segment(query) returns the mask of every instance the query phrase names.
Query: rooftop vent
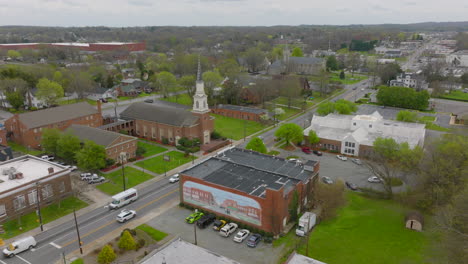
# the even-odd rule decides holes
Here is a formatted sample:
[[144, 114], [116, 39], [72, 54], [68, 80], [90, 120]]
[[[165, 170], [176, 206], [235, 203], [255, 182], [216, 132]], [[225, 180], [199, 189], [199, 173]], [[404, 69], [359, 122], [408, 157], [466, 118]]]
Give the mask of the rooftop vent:
[[54, 168], [53, 167], [49, 167], [48, 170], [49, 175], [50, 174], [54, 173]]

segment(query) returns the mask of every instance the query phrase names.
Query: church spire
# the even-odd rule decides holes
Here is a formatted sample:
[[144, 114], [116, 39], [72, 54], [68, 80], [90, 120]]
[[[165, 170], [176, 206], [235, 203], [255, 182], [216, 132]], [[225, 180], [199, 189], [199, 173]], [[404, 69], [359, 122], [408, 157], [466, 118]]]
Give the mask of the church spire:
[[204, 90], [204, 83], [202, 79], [201, 69], [200, 54], [198, 57], [198, 66], [197, 73], [196, 88], [195, 93], [193, 97], [193, 105], [192, 112], [199, 113], [205, 113], [209, 112], [209, 109], [207, 101], [207, 97]]
[[201, 65], [200, 58], [200, 54], [198, 54], [198, 62], [197, 77], [197, 82], [200, 82], [201, 80]]

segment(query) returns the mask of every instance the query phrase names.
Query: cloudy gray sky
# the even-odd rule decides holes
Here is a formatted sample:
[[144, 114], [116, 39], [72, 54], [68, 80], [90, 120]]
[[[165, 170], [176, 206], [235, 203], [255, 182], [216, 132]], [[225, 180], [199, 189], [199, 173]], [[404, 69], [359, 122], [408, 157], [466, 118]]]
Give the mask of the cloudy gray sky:
[[318, 0], [12, 0], [0, 0], [0, 25], [30, 25], [53, 26], [127, 26], [170, 25], [190, 26], [195, 25], [288, 25], [311, 24], [369, 24], [392, 23], [407, 23], [433, 21], [468, 21], [468, 1], [464, 0]]

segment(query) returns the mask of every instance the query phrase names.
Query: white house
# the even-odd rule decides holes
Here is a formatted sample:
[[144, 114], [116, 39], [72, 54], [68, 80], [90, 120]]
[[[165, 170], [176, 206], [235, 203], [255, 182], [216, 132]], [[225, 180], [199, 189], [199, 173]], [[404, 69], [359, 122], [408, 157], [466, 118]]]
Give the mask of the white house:
[[426, 89], [428, 88], [428, 84], [424, 81], [423, 77], [417, 74], [409, 73], [403, 73], [398, 75], [396, 80], [390, 80], [389, 86], [399, 86], [411, 88], [416, 88], [417, 90]]
[[398, 143], [407, 142], [411, 148], [418, 146], [423, 146], [425, 134], [425, 124], [400, 122], [391, 120], [386, 120], [376, 111], [370, 115], [346, 115], [330, 114], [326, 116], [320, 116], [314, 115], [311, 122], [311, 126], [304, 130], [304, 135], [308, 136], [310, 130], [315, 131], [320, 139], [316, 147], [324, 148], [337, 151], [343, 154], [354, 156], [365, 156], [371, 153], [374, 140], [379, 137], [384, 138], [392, 138]]

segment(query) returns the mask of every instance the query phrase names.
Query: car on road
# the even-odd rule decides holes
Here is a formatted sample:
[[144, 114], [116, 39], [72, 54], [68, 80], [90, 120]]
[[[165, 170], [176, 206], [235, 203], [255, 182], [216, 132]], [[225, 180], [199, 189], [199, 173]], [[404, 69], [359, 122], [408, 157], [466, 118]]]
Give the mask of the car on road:
[[213, 225], [213, 229], [216, 231], [220, 230], [221, 228], [225, 226], [227, 222], [224, 220], [216, 220]]
[[356, 90], [357, 88], [358, 87], [353, 87], [352, 90]]
[[193, 223], [199, 219], [205, 214], [201, 212], [194, 212], [185, 219], [187, 223], [193, 224], [191, 223]]
[[256, 234], [252, 234], [248, 239], [247, 242], [247, 246], [254, 248], [255, 247], [259, 244], [262, 238], [263, 237], [259, 234], [255, 233]]
[[383, 181], [378, 177], [376, 176], [373, 176], [368, 178], [368, 182], [373, 183], [379, 183]]
[[51, 161], [55, 159], [55, 157], [51, 155], [44, 155], [40, 157], [42, 158], [40, 159], [48, 160], [46, 161]]
[[334, 182], [330, 177], [324, 176], [323, 175], [322, 180], [323, 182], [327, 184], [333, 184]]
[[4, 256], [11, 258], [15, 255], [20, 253], [26, 250], [34, 248], [37, 244], [36, 239], [32, 236], [28, 236], [21, 239], [15, 241], [10, 244], [3, 251]]
[[324, 154], [322, 152], [317, 150], [313, 150], [313, 153], [318, 156], [322, 156]]
[[88, 180], [88, 184], [102, 183], [103, 182], [107, 179], [106, 178], [102, 176], [97, 176], [99, 177], [92, 177], [89, 179]]
[[121, 223], [125, 222], [135, 217], [136, 215], [136, 211], [132, 210], [130, 210], [124, 209], [118, 214], [116, 220]]
[[345, 183], [348, 188], [354, 191], [358, 190], [357, 184], [356, 186], [354, 183], [353, 183], [346, 181]]
[[362, 165], [362, 163], [360, 159], [351, 159], [352, 162], [358, 165]]
[[240, 243], [241, 243], [249, 236], [250, 232], [250, 231], [246, 229], [242, 229], [234, 236], [233, 241]]
[[311, 154], [312, 153], [309, 147], [303, 147], [302, 149], [302, 153], [303, 152], [307, 154]]
[[202, 229], [208, 226], [216, 220], [216, 216], [213, 214], [209, 214], [201, 217], [197, 222], [197, 226]]
[[234, 233], [238, 226], [236, 223], [229, 223], [220, 229], [219, 233], [221, 236], [228, 237], [233, 233]]
[[341, 155], [337, 155], [336, 157], [341, 160], [343, 161], [347, 161], [347, 157]]
[[144, 102], [147, 103], [152, 103], [155, 101], [152, 99], [145, 99]]
[[179, 174], [175, 174], [169, 178], [169, 182], [172, 183], [178, 182], [179, 180]]

